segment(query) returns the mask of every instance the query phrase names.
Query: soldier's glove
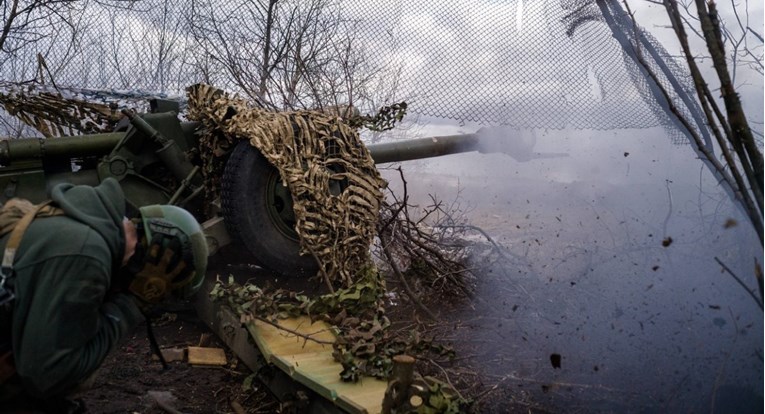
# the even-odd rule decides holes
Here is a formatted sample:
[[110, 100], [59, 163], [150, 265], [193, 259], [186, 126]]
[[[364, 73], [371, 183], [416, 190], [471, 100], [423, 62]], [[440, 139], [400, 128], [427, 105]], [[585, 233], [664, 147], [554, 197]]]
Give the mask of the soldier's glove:
[[181, 243], [173, 238], [163, 246], [163, 240], [168, 240], [157, 234], [143, 253], [142, 265], [137, 271], [129, 286], [129, 291], [141, 300], [149, 304], [155, 304], [166, 298], [172, 290], [183, 286], [176, 281], [186, 281], [192, 279], [188, 276], [194, 271], [186, 262], [183, 257]]

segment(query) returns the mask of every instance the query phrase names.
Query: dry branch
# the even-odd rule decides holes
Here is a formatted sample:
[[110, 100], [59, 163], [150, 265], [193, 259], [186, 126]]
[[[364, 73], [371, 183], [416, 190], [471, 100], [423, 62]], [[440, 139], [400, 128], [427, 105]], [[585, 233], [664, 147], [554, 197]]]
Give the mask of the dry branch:
[[[715, 66], [723, 91], [727, 114], [723, 114], [718, 107], [696, 62], [689, 45], [682, 17], [678, 10], [676, 1], [666, 0], [664, 4], [674, 30], [683, 50], [694, 84], [698, 99], [707, 120], [707, 125], [695, 125], [681, 113], [666, 87], [662, 85], [657, 75], [643, 57], [639, 39], [641, 35], [632, 11], [625, 0], [624, 4], [634, 24], [635, 50], [639, 63], [662, 93], [671, 111], [690, 134], [697, 149], [710, 164], [715, 174], [732, 190], [735, 197], [741, 204], [754, 227], [762, 245], [763, 241], [763, 216], [762, 155], [756, 145], [739, 100], [728, 75], [724, 55], [721, 62], [715, 60]], [[710, 52], [719, 59], [722, 48], [722, 40], [719, 36], [719, 23], [716, 19], [716, 11], [706, 12], [706, 6], [699, 9], [699, 19], [702, 23]], [[722, 152], [725, 165], [714, 154], [714, 148], [704, 143], [696, 128], [709, 128], [715, 137]], [[735, 154], [729, 151], [728, 146], [733, 147]], [[703, 4], [703, 0], [696, 0], [697, 4]], [[722, 129], [718, 128], [718, 122]]]

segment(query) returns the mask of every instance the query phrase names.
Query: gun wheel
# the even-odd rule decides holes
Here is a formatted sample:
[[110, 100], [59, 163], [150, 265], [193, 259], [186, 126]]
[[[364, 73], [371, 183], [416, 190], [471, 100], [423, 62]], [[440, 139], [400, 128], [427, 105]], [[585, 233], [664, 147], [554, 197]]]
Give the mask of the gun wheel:
[[225, 167], [222, 179], [222, 206], [226, 226], [231, 236], [240, 241], [262, 266], [286, 276], [313, 276], [318, 270], [318, 265], [313, 257], [299, 254], [300, 244], [295, 228], [295, 221], [291, 193], [282, 183], [278, 170], [267, 161], [260, 152], [247, 141], [241, 141], [233, 150]]

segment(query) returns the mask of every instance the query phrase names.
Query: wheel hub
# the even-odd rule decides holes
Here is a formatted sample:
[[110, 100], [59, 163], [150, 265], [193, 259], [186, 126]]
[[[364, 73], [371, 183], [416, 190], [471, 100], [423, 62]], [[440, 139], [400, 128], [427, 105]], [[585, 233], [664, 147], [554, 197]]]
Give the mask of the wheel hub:
[[293, 206], [293, 201], [288, 188], [283, 185], [278, 173], [274, 171], [269, 178], [266, 193], [266, 197], [267, 209], [269, 217], [283, 235], [295, 241], [299, 240], [297, 233], [295, 230], [296, 222]]

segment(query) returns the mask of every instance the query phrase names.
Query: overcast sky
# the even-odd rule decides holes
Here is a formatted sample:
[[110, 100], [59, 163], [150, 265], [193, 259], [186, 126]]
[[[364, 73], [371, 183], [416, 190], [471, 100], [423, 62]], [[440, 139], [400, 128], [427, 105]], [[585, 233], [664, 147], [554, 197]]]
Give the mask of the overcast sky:
[[[645, 80], [635, 75], [637, 68], [634, 61], [625, 60], [619, 43], [615, 41], [608, 26], [597, 19], [600, 11], [595, 2], [577, 1], [487, 1], [471, 2], [416, 0], [391, 2], [371, 8], [372, 2], [348, 2], [346, 11], [351, 17], [361, 19], [361, 27], [369, 32], [372, 55], [383, 61], [403, 65], [405, 75], [399, 94], [430, 115], [520, 126], [561, 128], [568, 126], [604, 129], [612, 128], [651, 127], [661, 121], [646, 102], [652, 100], [639, 85]], [[666, 13], [662, 8], [643, 0], [630, 2], [639, 24], [659, 40], [669, 55], [680, 58], [679, 47], [673, 33], [667, 27]], [[737, 82], [751, 119], [762, 128], [762, 74], [739, 67]], [[762, 3], [750, 3], [749, 24], [762, 34]], [[723, 18], [730, 16], [730, 2], [718, 5]], [[762, 53], [761, 43], [751, 42], [756, 52]], [[701, 44], [692, 36], [693, 47]], [[708, 63], [702, 62], [702, 68], [710, 69]], [[684, 62], [678, 59], [679, 67], [685, 68]], [[676, 76], [684, 78], [683, 68]]]

